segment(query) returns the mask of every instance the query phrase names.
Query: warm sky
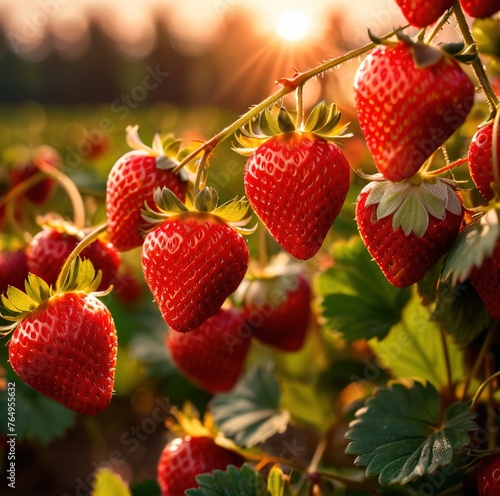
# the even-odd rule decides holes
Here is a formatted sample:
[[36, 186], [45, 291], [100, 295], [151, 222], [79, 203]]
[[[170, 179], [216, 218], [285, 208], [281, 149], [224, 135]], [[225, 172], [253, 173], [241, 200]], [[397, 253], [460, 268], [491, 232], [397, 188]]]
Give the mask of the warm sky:
[[10, 40], [21, 45], [36, 45], [43, 36], [44, 30], [51, 24], [67, 42], [77, 39], [85, 32], [85, 14], [89, 9], [103, 11], [103, 6], [109, 10], [102, 16], [105, 29], [126, 44], [140, 47], [141, 43], [148, 44], [148, 32], [152, 25], [152, 10], [161, 6], [167, 6], [168, 15], [165, 19], [172, 33], [178, 37], [180, 42], [195, 43], [211, 39], [226, 16], [236, 9], [246, 9], [261, 29], [275, 31], [278, 18], [286, 11], [293, 10], [308, 17], [311, 31], [319, 30], [326, 13], [333, 9], [342, 9], [354, 27], [352, 33], [354, 44], [364, 43], [366, 39], [366, 28], [370, 27], [375, 32], [382, 30], [393, 20], [397, 24], [403, 21], [395, 0], [191, 0], [3, 0], [0, 6], [0, 12]]

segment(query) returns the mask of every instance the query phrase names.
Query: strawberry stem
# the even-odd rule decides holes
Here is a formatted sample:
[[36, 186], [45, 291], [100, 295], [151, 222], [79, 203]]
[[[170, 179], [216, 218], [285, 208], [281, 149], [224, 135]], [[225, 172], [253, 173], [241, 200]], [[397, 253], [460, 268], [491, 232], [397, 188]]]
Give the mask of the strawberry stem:
[[297, 112], [296, 123], [296, 130], [302, 130], [304, 125], [304, 116], [303, 93], [303, 85], [299, 85], [296, 90], [296, 108]]
[[448, 171], [467, 162], [469, 158], [461, 158], [463, 159], [458, 159], [457, 161], [450, 163], [443, 167], [439, 169], [425, 173], [427, 174], [424, 175], [429, 176], [436, 176]]
[[481, 346], [480, 350], [476, 359], [470, 371], [465, 380], [463, 392], [461, 400], [465, 402], [468, 397], [468, 391], [472, 380], [477, 374], [482, 364], [491, 343], [493, 336], [495, 332], [496, 332], [493, 325], [488, 331], [486, 336]]
[[438, 23], [434, 25], [433, 29], [425, 39], [425, 43], [429, 44], [442, 29], [450, 17], [453, 12], [453, 9], [449, 9], [440, 19]]
[[491, 85], [479, 56], [477, 49], [477, 43], [472, 33], [459, 2], [457, 1], [452, 8], [458, 27], [463, 39], [470, 48], [472, 49], [470, 53], [477, 55], [471, 63], [472, 68], [480, 87], [486, 98], [491, 111], [494, 111], [499, 105], [499, 101]]
[[83, 250], [97, 239], [101, 234], [105, 232], [107, 228], [107, 224], [105, 223], [96, 228], [88, 234], [85, 238], [80, 241], [70, 254], [66, 260], [62, 268], [55, 285], [56, 290], [62, 288], [69, 274], [72, 265], [77, 257]]
[[6, 207], [6, 216], [9, 224], [14, 232], [18, 234], [25, 241], [29, 242], [30, 235], [19, 225], [16, 219], [14, 210], [15, 200], [32, 187], [46, 178], [44, 173], [40, 172], [35, 174], [17, 185], [9, 191], [7, 195], [2, 199], [1, 203], [5, 203]]
[[455, 394], [451, 364], [448, 345], [445, 332], [441, 329], [440, 331], [443, 353], [445, 361], [446, 372], [447, 378], [447, 384], [449, 392], [450, 398], [454, 398]]
[[472, 401], [471, 410], [476, 406], [481, 396], [484, 391], [489, 385], [492, 382], [499, 377], [500, 377], [500, 371], [498, 371], [488, 377], [479, 387]]
[[79, 229], [83, 229], [85, 226], [85, 210], [83, 201], [80, 193], [74, 182], [69, 179], [66, 175], [42, 159], [36, 159], [35, 164], [44, 174], [52, 179], [66, 191], [71, 201], [74, 214], [74, 224]]
[[[313, 68], [301, 73], [297, 73], [293, 78], [283, 78], [277, 81], [282, 85], [280, 89], [253, 107], [239, 118], [185, 157], [172, 171], [177, 172], [203, 152], [209, 154], [222, 142], [227, 139], [248, 122], [259, 115], [263, 111], [274, 104], [288, 94], [296, 90], [299, 86], [303, 85], [309, 80], [343, 63], [361, 56], [378, 46], [377, 43], [371, 42], [357, 49], [351, 51], [341, 56], [330, 59]], [[405, 30], [409, 26], [407, 25], [390, 32], [379, 39], [384, 40], [388, 39], [395, 35], [397, 31]]]

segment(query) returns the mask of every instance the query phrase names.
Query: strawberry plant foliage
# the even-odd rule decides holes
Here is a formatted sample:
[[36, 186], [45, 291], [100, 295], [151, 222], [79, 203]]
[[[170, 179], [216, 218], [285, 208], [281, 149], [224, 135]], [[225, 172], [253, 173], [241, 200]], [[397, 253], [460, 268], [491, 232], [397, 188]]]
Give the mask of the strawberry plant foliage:
[[360, 239], [355, 237], [348, 241], [339, 241], [334, 245], [332, 255], [334, 262], [334, 267], [329, 269], [320, 275], [317, 282], [317, 290], [322, 299], [322, 314], [325, 318], [328, 328], [340, 332], [347, 339], [351, 341], [359, 339], [384, 338], [390, 330], [393, 325], [400, 321], [401, 315], [401, 309], [410, 297], [410, 291], [406, 289], [397, 289], [388, 282], [378, 267], [374, 264]]
[[[448, 381], [446, 364], [441, 335], [438, 326], [431, 320], [431, 311], [426, 307], [422, 306], [418, 297], [414, 295], [403, 309], [401, 322], [394, 325], [388, 335], [382, 340], [372, 340], [369, 344], [378, 357], [378, 362], [384, 369], [388, 369], [393, 377], [410, 379], [414, 377], [429, 381], [437, 387], [445, 387]], [[464, 375], [462, 362], [463, 358], [462, 354], [449, 335], [446, 339], [448, 356], [453, 374], [452, 379], [455, 383], [462, 380]]]
[[226, 471], [217, 470], [212, 474], [205, 474], [199, 475], [196, 479], [199, 485], [199, 489], [187, 489], [186, 496], [224, 496], [228, 495], [251, 496], [280, 496], [276, 493], [270, 493], [266, 488], [266, 484], [262, 476], [247, 465], [243, 465], [240, 470], [234, 466], [229, 466]]
[[272, 368], [268, 366], [263, 366], [251, 370], [245, 374], [241, 380], [231, 392], [216, 395], [211, 404], [211, 410], [215, 421], [223, 433], [241, 446], [252, 447], [264, 441], [277, 433], [285, 430], [290, 420], [289, 412], [280, 408], [280, 390]]
[[445, 411], [441, 411], [440, 397], [438, 392], [431, 383], [414, 382], [411, 386], [407, 387], [402, 384], [394, 384], [388, 387], [379, 389], [374, 396], [367, 401], [365, 407], [357, 411], [357, 419], [352, 422], [346, 437], [351, 440], [345, 452], [349, 454], [358, 455], [355, 461], [357, 465], [366, 466], [366, 475], [370, 477], [377, 476], [381, 484], [405, 484], [425, 474], [432, 474], [440, 467], [451, 463], [454, 451], [465, 446], [469, 440], [469, 432], [478, 428], [473, 421], [475, 414], [470, 411], [470, 402], [456, 403]]

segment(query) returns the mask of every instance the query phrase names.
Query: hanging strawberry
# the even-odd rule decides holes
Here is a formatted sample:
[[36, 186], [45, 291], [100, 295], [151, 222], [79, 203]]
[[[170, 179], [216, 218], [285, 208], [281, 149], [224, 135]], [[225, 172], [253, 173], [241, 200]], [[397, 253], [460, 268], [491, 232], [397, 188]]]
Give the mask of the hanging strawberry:
[[400, 181], [415, 174], [429, 157], [462, 125], [471, 109], [474, 101], [474, 85], [454, 58], [443, 51], [425, 44], [415, 43], [407, 37], [402, 36], [403, 41], [380, 44], [361, 64], [356, 74], [354, 85], [355, 105], [361, 128], [378, 170], [390, 181]]
[[358, 198], [356, 208], [356, 218], [360, 234], [368, 250], [387, 278], [395, 286], [403, 288], [419, 281], [448, 250], [458, 235], [464, 214], [461, 202], [454, 189], [452, 182], [448, 180], [415, 176], [414, 178], [396, 183], [385, 180], [372, 181], [362, 190]]
[[251, 128], [243, 128], [237, 138], [242, 147], [235, 149], [238, 153], [249, 156], [245, 167], [244, 180], [246, 194], [250, 204], [271, 234], [284, 249], [298, 259], [309, 259], [318, 252], [329, 230], [340, 211], [347, 195], [350, 181], [350, 166], [338, 146], [330, 141], [345, 133], [346, 126], [337, 126], [341, 116], [334, 104], [328, 107], [322, 102], [314, 108], [304, 126], [296, 126], [287, 111], [282, 108], [276, 117], [268, 109], [261, 114], [259, 123], [260, 133], [256, 134]]
[[95, 293], [101, 278], [100, 272], [96, 275], [91, 262], [77, 258], [65, 282], [59, 287], [51, 288], [40, 278], [30, 273], [26, 286], [26, 293], [11, 286], [1, 300], [0, 314], [4, 319], [14, 322], [12, 335], [9, 344], [9, 361], [14, 371], [27, 385], [78, 413], [89, 415], [97, 414], [107, 407], [112, 398], [117, 349], [117, 338], [112, 316], [105, 306], [96, 298], [104, 293]]
[[111, 243], [120, 251], [126, 251], [142, 245], [147, 227], [141, 215], [141, 210], [146, 202], [149, 207], [154, 209], [153, 193], [157, 187], [168, 187], [181, 201], [185, 201], [188, 173], [183, 169], [177, 174], [171, 170], [178, 165], [176, 158], [179, 154], [180, 141], [174, 139], [169, 135], [162, 144], [159, 134], [155, 135], [152, 148], [145, 145], [138, 136], [138, 126], [128, 126], [127, 131], [127, 142], [133, 150], [122, 156], [114, 165], [108, 177], [106, 192], [106, 204], [108, 224], [108, 233]]
[[396, 0], [396, 2], [402, 11], [405, 17], [410, 24], [417, 27], [425, 27], [435, 22], [449, 9], [453, 6], [455, 0]]
[[247, 234], [253, 232], [243, 228], [248, 207], [247, 202], [234, 200], [217, 207], [218, 195], [213, 188], [205, 188], [196, 196], [193, 204], [188, 200], [184, 205], [168, 188], [156, 189], [154, 198], [158, 211], [147, 209], [144, 214], [144, 218], [157, 226], [146, 236], [142, 250], [142, 265], [146, 281], [165, 320], [174, 331], [185, 332], [195, 329], [217, 312], [227, 297], [237, 289], [247, 270], [249, 259], [249, 252], [245, 241], [240, 233]]

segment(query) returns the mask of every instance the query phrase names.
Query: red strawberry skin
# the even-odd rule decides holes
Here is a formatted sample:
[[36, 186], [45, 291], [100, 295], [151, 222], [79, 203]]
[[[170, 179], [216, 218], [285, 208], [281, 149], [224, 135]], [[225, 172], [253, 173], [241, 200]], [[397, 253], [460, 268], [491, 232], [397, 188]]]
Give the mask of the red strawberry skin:
[[236, 310], [226, 310], [222, 309], [197, 328], [187, 333], [182, 333], [171, 331], [168, 337], [167, 344], [173, 360], [179, 369], [195, 383], [208, 392], [213, 393], [231, 390], [240, 376], [249, 347], [252, 330]]
[[244, 459], [239, 455], [216, 445], [211, 437], [195, 437], [187, 436], [183, 438], [178, 438], [167, 444], [162, 453], [158, 465], [158, 480], [163, 496], [184, 496], [186, 489], [198, 487], [195, 477], [205, 473], [210, 473], [217, 469], [225, 470], [228, 465], [234, 465], [239, 467], [244, 463]]
[[484, 458], [476, 467], [475, 471], [479, 496], [495, 496], [500, 494], [500, 457], [498, 453], [495, 453]]
[[[42, 204], [46, 202], [53, 191], [55, 187], [54, 181], [47, 177], [26, 191], [25, 196], [32, 202], [36, 204]], [[10, 182], [13, 187], [28, 179], [40, 171], [33, 161], [21, 164], [17, 164], [11, 171], [10, 176]], [[42, 160], [46, 162], [53, 167], [60, 168], [61, 159], [56, 150], [48, 146], [42, 146], [36, 150], [35, 159]]]
[[411, 176], [418, 171], [425, 161], [461, 126], [471, 109], [474, 98], [474, 86], [457, 62], [444, 54], [438, 62], [424, 68], [416, 67], [413, 57], [413, 48], [401, 42], [395, 45], [380, 45], [361, 64], [356, 74], [354, 85], [355, 105], [361, 128], [378, 170], [388, 179], [395, 182]]
[[248, 268], [249, 254], [246, 243], [241, 235], [212, 214], [189, 213], [173, 216], [148, 234], [144, 242], [142, 252], [142, 265], [146, 281], [166, 322], [176, 331], [185, 332], [195, 329], [217, 312], [227, 297], [237, 289]]
[[437, 21], [453, 4], [455, 0], [396, 0], [405, 17], [410, 24], [417, 27], [425, 27]]
[[4, 293], [7, 289], [9, 285], [15, 287], [24, 291], [24, 282], [28, 275], [29, 270], [28, 268], [26, 250], [22, 249], [16, 250], [0, 250], [0, 294]]
[[[76, 246], [80, 240], [75, 236], [49, 228], [45, 228], [34, 236], [27, 251], [28, 266], [30, 271], [41, 278], [50, 285], [55, 284], [65, 261]], [[115, 281], [117, 271], [120, 265], [120, 259], [118, 251], [110, 244], [98, 239], [82, 251], [81, 257], [89, 259], [93, 264], [96, 271], [102, 270], [102, 280], [97, 290], [101, 291], [105, 290]]]
[[149, 227], [142, 217], [141, 212], [146, 201], [151, 209], [157, 210], [153, 197], [154, 190], [158, 187], [167, 187], [183, 202], [185, 198], [187, 184], [170, 170], [158, 169], [156, 163], [156, 157], [141, 151], [130, 151], [117, 161], [112, 168], [107, 181], [106, 198], [108, 233], [111, 243], [121, 252], [141, 246], [145, 236], [143, 229]]
[[[474, 135], [469, 146], [468, 158], [470, 174], [477, 188], [483, 197], [488, 201], [493, 199], [494, 195], [491, 185], [494, 181], [492, 155], [493, 144], [492, 137], [493, 123], [480, 128]], [[497, 156], [500, 157], [500, 133], [497, 137]]]
[[421, 280], [432, 267], [446, 252], [459, 234], [463, 216], [463, 210], [460, 216], [447, 211], [445, 219], [440, 220], [429, 214], [429, 223], [426, 233], [421, 237], [417, 237], [413, 231], [406, 237], [400, 226], [395, 232], [392, 226], [392, 215], [378, 220], [376, 216], [377, 204], [373, 204], [367, 207], [365, 205], [370, 189], [366, 189], [361, 192], [356, 205], [356, 218], [360, 234], [368, 250], [390, 283], [397, 287], [402, 288], [409, 286]]
[[244, 173], [244, 180], [246, 195], [253, 209], [279, 244], [293, 256], [304, 260], [313, 257], [321, 246], [333, 222], [339, 213], [347, 195], [350, 181], [350, 167], [344, 155], [336, 145], [311, 133], [289, 132], [271, 138], [257, 148], [247, 161]]
[[484, 259], [481, 267], [474, 267], [469, 277], [470, 281], [478, 293], [491, 316], [496, 320], [500, 320], [500, 242], [497, 243], [492, 255]]
[[108, 406], [111, 399], [114, 382], [117, 346], [116, 332], [111, 314], [103, 304], [93, 296], [82, 293], [66, 293], [53, 296], [30, 313], [16, 328], [9, 343], [9, 359], [14, 370], [27, 385], [78, 413], [89, 415], [97, 414]]
[[285, 351], [291, 352], [300, 350], [304, 343], [308, 329], [310, 314], [311, 291], [310, 284], [304, 276], [296, 274], [292, 274], [270, 279], [257, 279], [251, 282], [243, 302], [245, 318], [254, 329], [253, 336], [261, 342]]
[[500, 2], [497, 0], [460, 0], [460, 3], [465, 13], [472, 17], [477, 18], [485, 18], [491, 16], [500, 10]]

